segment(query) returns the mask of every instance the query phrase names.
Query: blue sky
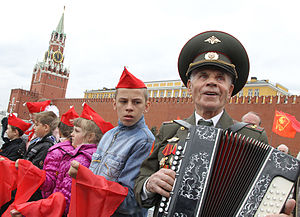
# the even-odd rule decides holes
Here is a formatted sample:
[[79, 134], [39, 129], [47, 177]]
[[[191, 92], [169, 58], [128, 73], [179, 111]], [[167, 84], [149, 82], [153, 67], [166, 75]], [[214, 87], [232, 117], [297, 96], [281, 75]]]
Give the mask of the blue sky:
[[134, 75], [145, 81], [172, 79], [179, 79], [177, 68], [177, 59], [180, 51], [185, 42], [198, 33], [208, 30], [219, 30], [227, 32], [238, 38], [243, 44], [248, 52], [250, 60], [250, 77], [254, 76], [260, 79], [268, 79], [273, 83], [279, 83], [288, 88], [291, 93], [300, 95], [299, 57], [300, 37], [300, 30], [299, 25], [300, 15], [298, 10], [300, 3], [296, 0], [285, 1], [269, 0], [260, 1], [256, 0], [248, 1], [229, 0], [225, 1], [217, 0], [213, 1], [185, 0], [154, 0], [150, 1], [138, 0], [91, 1], [65, 0], [42, 1], [38, 0], [14, 0], [2, 2], [0, 10], [1, 28], [0, 41], [0, 71], [1, 75], [0, 86], [0, 110], [6, 110], [11, 88], [21, 88], [29, 90], [33, 67], [37, 61], [42, 61], [45, 52], [48, 48], [51, 32], [55, 30], [63, 11], [65, 4], [65, 32], [67, 36], [65, 52], [65, 66], [70, 68], [70, 77], [67, 92], [67, 98], [82, 98], [85, 90], [107, 87], [114, 87], [117, 83], [125, 64]]

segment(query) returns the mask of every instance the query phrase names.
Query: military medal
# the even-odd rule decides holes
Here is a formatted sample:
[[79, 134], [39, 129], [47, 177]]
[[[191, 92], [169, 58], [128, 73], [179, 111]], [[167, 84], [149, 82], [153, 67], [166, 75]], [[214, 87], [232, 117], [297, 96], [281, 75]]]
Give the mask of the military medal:
[[169, 158], [167, 157], [163, 157], [160, 161], [159, 166], [160, 164], [160, 168], [164, 167], [167, 159]]
[[162, 152], [163, 155], [166, 156], [170, 155], [173, 149], [173, 145], [169, 144], [168, 143]]
[[170, 157], [169, 164], [171, 166], [173, 162], [174, 157], [173, 155]]
[[177, 142], [173, 147], [173, 149], [171, 153], [174, 155], [175, 155], [177, 148]]

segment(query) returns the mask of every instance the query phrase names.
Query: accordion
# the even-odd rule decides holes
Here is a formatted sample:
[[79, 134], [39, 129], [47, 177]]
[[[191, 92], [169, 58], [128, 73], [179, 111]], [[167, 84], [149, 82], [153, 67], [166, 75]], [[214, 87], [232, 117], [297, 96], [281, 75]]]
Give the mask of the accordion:
[[291, 156], [281, 152], [266, 144], [239, 134], [224, 130], [206, 126], [190, 126], [188, 135], [186, 139], [178, 143], [177, 150], [172, 163], [171, 169], [176, 172], [176, 176], [170, 198], [162, 197], [158, 211], [158, 216], [163, 217], [230, 217], [235, 216], [239, 217], [264, 216], [268, 214], [280, 213], [299, 175], [299, 161]]

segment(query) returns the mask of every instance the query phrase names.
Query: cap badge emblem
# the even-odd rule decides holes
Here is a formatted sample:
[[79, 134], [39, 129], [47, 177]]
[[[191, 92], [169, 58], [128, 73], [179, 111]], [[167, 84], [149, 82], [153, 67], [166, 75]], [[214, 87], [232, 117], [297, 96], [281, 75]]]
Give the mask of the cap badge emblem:
[[221, 42], [217, 37], [213, 36], [210, 37], [203, 42], [207, 42], [211, 44], [215, 44]]
[[207, 53], [206, 53], [204, 57], [206, 61], [207, 60], [218, 60], [219, 59], [219, 55], [215, 52], [209, 52]]

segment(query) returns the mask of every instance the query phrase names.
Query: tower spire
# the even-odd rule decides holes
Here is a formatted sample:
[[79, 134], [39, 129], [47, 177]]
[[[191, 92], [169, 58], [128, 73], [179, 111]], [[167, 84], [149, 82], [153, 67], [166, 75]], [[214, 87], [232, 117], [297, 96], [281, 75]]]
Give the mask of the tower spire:
[[56, 29], [56, 32], [63, 33], [64, 33], [64, 17], [65, 7], [64, 5], [64, 10], [58, 25]]

